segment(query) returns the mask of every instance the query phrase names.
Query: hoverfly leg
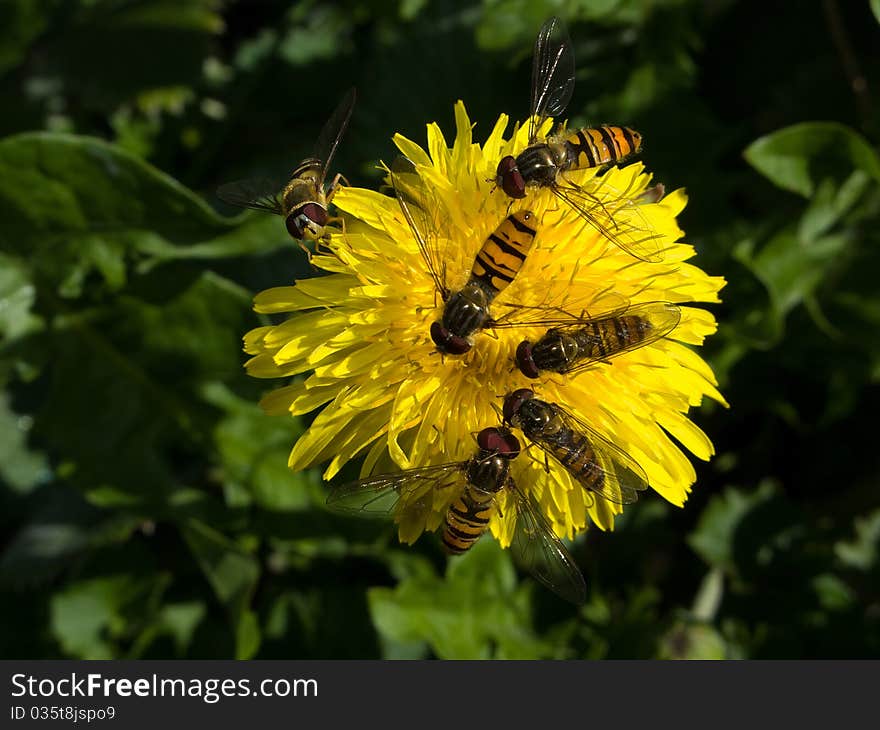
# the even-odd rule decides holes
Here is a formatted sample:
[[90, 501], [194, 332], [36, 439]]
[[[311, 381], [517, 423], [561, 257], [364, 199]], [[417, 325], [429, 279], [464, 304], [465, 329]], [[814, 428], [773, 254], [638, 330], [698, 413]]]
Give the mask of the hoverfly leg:
[[336, 228], [344, 237], [345, 233], [345, 219], [341, 216], [331, 216], [324, 227], [324, 231], [322, 235], [315, 239], [316, 245], [315, 253], [318, 254], [332, 255], [333, 251], [329, 244], [332, 234], [329, 228]]
[[351, 187], [349, 182], [342, 173], [337, 173], [328, 185], [325, 195], [326, 202], [329, 205], [336, 192], [340, 186]]
[[[304, 252], [310, 265], [314, 271], [318, 270], [316, 266], [312, 262], [313, 251], [307, 246], [305, 240], [299, 240], [297, 243], [298, 247]], [[316, 251], [313, 253], [317, 253], [319, 239], [315, 239], [315, 243]]]

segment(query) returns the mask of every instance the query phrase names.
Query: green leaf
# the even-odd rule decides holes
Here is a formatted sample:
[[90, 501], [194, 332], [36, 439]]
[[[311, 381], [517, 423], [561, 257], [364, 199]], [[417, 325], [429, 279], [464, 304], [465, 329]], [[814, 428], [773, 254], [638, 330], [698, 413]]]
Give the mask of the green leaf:
[[766, 288], [770, 296], [774, 317], [770, 323], [777, 325], [773, 337], [778, 337], [785, 316], [815, 292], [821, 284], [834, 270], [834, 265], [852, 242], [847, 235], [828, 235], [807, 245], [800, 239], [792, 228], [786, 228], [771, 239], [754, 255], [746, 248], [739, 248], [734, 255], [759, 278]]
[[47, 2], [38, 0], [6, 0], [0, 7], [0, 75], [19, 63], [32, 43], [46, 28], [49, 18]]
[[880, 554], [880, 509], [866, 516], [855, 519], [855, 537], [850, 541], [840, 541], [833, 547], [839, 560], [848, 567], [867, 572], [873, 569], [877, 565]]
[[751, 511], [773, 499], [776, 494], [776, 489], [771, 483], [764, 483], [756, 490], [750, 493], [731, 488], [725, 490], [723, 495], [713, 497], [701, 515], [695, 530], [688, 537], [688, 542], [692, 549], [706, 562], [713, 567], [728, 568], [732, 566], [734, 561], [734, 542], [739, 528], [744, 519]]
[[216, 35], [224, 26], [216, 0], [139, 0], [135, 2], [98, 2], [68, 3], [74, 6], [57, 26], [57, 32], [49, 37], [41, 50], [43, 65], [50, 74], [63, 75], [68, 92], [76, 95], [79, 104], [110, 111], [140, 92], [170, 86], [195, 86], [201, 78], [202, 63], [211, 50]]
[[204, 618], [206, 613], [205, 605], [200, 602], [171, 603], [163, 605], [158, 618], [158, 625], [161, 633], [168, 633], [174, 640], [177, 652], [181, 656], [185, 655], [187, 649], [198, 626]]
[[706, 574], [695, 598], [691, 612], [694, 618], [701, 622], [710, 623], [714, 620], [722, 601], [724, 590], [724, 574], [719, 568], [714, 568]]
[[275, 511], [303, 510], [313, 506], [309, 488], [320, 484], [320, 479], [314, 470], [295, 473], [286, 466], [291, 446], [304, 430], [296, 418], [267, 416], [255, 402], [241, 399], [219, 383], [211, 383], [204, 390], [204, 396], [208, 401], [224, 410], [226, 414], [217, 424], [215, 431], [215, 441], [224, 471], [224, 482], [227, 489], [239, 488], [246, 491], [264, 509]]
[[126, 268], [136, 260], [143, 271], [165, 260], [218, 258], [270, 250], [288, 242], [282, 226], [274, 215], [231, 219], [218, 215], [205, 201], [172, 178], [120, 148], [92, 138], [61, 134], [31, 133], [0, 140], [0, 248], [29, 261], [32, 268], [55, 284], [64, 297], [79, 297], [87, 275], [96, 270], [110, 289], [119, 290], [126, 282]]
[[757, 170], [779, 187], [806, 197], [812, 196], [821, 181], [828, 177], [841, 180], [849, 176], [853, 169], [860, 169], [876, 181], [880, 181], [880, 158], [868, 142], [860, 135], [845, 125], [832, 122], [806, 122], [788, 127], [756, 140], [744, 152], [745, 159]]
[[729, 658], [725, 638], [711, 626], [702, 624], [679, 622], [662, 638], [659, 650], [658, 658], [662, 659], [699, 660], [720, 660]]
[[516, 577], [507, 551], [502, 551], [494, 540], [483, 539], [462, 557], [451, 558], [446, 579], [418, 571], [400, 583], [396, 589], [374, 588], [367, 595], [374, 624], [384, 639], [398, 646], [412, 647], [420, 642], [427, 642], [439, 658], [456, 659], [501, 658], [516, 659], [549, 657], [554, 653], [553, 647], [540, 639], [532, 628], [527, 591], [517, 588]]
[[[255, 558], [240, 548], [221, 533], [195, 520], [191, 520], [183, 528], [183, 535], [186, 542], [220, 602], [227, 606], [233, 615], [234, 625], [238, 628], [242, 616], [246, 611], [260, 573], [259, 565]], [[243, 634], [244, 645], [249, 647], [254, 635], [246, 625]]]
[[259, 649], [261, 640], [259, 623], [257, 615], [252, 611], [246, 610], [241, 613], [236, 627], [235, 640], [235, 658], [240, 660], [253, 658]]
[[294, 66], [303, 66], [318, 61], [335, 57], [345, 45], [345, 36], [350, 30], [349, 13], [329, 6], [318, 6], [309, 13], [303, 25], [296, 24], [287, 31], [280, 42], [278, 50], [280, 57]]
[[870, 0], [870, 5], [873, 13], [876, 19], [880, 22], [880, 0]]
[[0, 346], [5, 345], [31, 332], [39, 330], [44, 324], [42, 318], [32, 312], [36, 294], [27, 266], [19, 259], [0, 253]]
[[16, 492], [24, 494], [31, 491], [51, 478], [51, 471], [44, 453], [32, 450], [27, 443], [28, 435], [33, 425], [33, 418], [28, 415], [17, 414], [10, 407], [8, 394], [4, 392], [0, 394], [0, 479]]
[[823, 609], [829, 612], [845, 611], [851, 609], [856, 601], [856, 597], [852, 589], [837, 575], [830, 573], [823, 573], [812, 578], [811, 584]]
[[[59, 314], [51, 341], [53, 354], [35, 412], [34, 433], [44, 441], [48, 452], [68, 465], [68, 479], [99, 501], [119, 507], [125, 503], [124, 494], [132, 495], [129, 507], [140, 504], [149, 516], [163, 515], [184, 476], [200, 478], [213, 454], [206, 450], [210, 431], [215, 413], [198, 398], [198, 387], [206, 380], [241, 380], [240, 334], [255, 322], [248, 310], [249, 297], [238, 287], [208, 271], [174, 294], [167, 290], [173, 284], [169, 276], [156, 276], [156, 303], [129, 296], [117, 298], [114, 307], [99, 312]], [[154, 297], [146, 281], [141, 281], [143, 297]], [[100, 394], [100, 408], [96, 407], [96, 394]]]
[[218, 4], [213, 0], [153, 0], [152, 2], [144, 3], [123, 9], [113, 14], [111, 23], [115, 28], [146, 27], [200, 31], [206, 33], [217, 33], [223, 29], [224, 21], [212, 10]]
[[123, 638], [135, 615], [147, 611], [152, 585], [130, 575], [111, 575], [72, 583], [52, 598], [50, 605], [50, 628], [65, 654], [82, 659], [109, 659], [118, 657], [117, 639]]
[[90, 550], [106, 546], [116, 546], [128, 540], [138, 521], [124, 515], [101, 513], [90, 506], [72, 490], [49, 486], [37, 492], [39, 506], [17, 530], [14, 536], [6, 545], [0, 559], [0, 579], [5, 586], [33, 589], [54, 579], [74, 562], [76, 558]]

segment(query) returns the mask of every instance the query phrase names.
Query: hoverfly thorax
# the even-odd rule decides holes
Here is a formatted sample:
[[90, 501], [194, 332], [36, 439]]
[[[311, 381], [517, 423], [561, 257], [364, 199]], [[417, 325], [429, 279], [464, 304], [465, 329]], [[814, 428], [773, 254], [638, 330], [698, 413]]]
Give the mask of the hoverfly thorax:
[[518, 170], [526, 185], [530, 184], [545, 187], [555, 184], [560, 168], [560, 162], [565, 159], [566, 151], [557, 145], [548, 143], [540, 143], [528, 146], [517, 158], [516, 162]]
[[566, 363], [574, 357], [578, 350], [577, 343], [574, 337], [562, 331], [551, 330], [548, 335], [540, 339], [537, 343], [533, 344], [529, 341], [522, 341], [516, 349], [515, 360], [520, 372], [527, 377], [534, 379], [539, 377], [541, 370], [538, 363]]
[[452, 294], [445, 305], [441, 322], [432, 323], [431, 332], [432, 338], [439, 351], [445, 354], [463, 354], [470, 349], [471, 344], [468, 338], [484, 326], [488, 318], [488, 308], [491, 298], [485, 287], [480, 281], [472, 279], [460, 290]]
[[516, 426], [520, 426], [521, 422], [521, 410], [524, 403], [534, 398], [534, 394], [532, 390], [522, 387], [505, 396], [503, 407], [503, 418], [504, 422]]
[[505, 484], [510, 468], [509, 460], [500, 455], [497, 454], [471, 460], [468, 465], [466, 474], [469, 483], [484, 492], [491, 493], [499, 491]]

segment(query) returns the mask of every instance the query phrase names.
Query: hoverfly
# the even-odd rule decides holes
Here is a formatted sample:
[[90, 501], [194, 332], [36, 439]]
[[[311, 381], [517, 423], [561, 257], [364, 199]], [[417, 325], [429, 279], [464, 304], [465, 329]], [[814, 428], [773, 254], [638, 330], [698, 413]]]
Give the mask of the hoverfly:
[[284, 217], [288, 233], [297, 241], [321, 239], [329, 218], [327, 208], [342, 178], [340, 174], [336, 175], [325, 189], [324, 182], [339, 143], [349, 124], [356, 98], [356, 92], [353, 87], [345, 95], [324, 126], [315, 145], [312, 156], [300, 162], [285, 182], [266, 178], [252, 178], [229, 183], [218, 187], [217, 194], [220, 199], [232, 205], [269, 212]]
[[603, 437], [591, 427], [557, 404], [539, 400], [531, 389], [518, 389], [505, 396], [503, 407], [504, 422], [522, 430], [526, 437], [563, 466], [572, 478], [583, 487], [615, 503], [628, 504], [638, 500], [638, 492], [649, 488], [648, 479], [643, 469], [621, 449]]
[[[608, 240], [636, 258], [646, 261], [658, 261], [662, 259], [655, 234], [625, 190], [599, 196], [567, 181], [564, 174], [569, 171], [587, 169], [618, 162], [641, 149], [641, 135], [632, 128], [606, 125], [558, 132], [540, 141], [539, 134], [548, 119], [562, 114], [567, 107], [574, 90], [575, 67], [573, 49], [563, 22], [554, 16], [543, 24], [536, 39], [533, 62], [528, 145], [519, 155], [503, 157], [497, 166], [495, 183], [511, 198], [525, 198], [528, 186], [548, 188]], [[639, 223], [628, 222], [624, 218], [633, 218]]]
[[510, 472], [510, 463], [520, 452], [519, 442], [507, 428], [485, 428], [477, 436], [478, 453], [468, 460], [405, 470], [397, 473], [379, 475], [335, 487], [326, 501], [331, 508], [368, 517], [392, 517], [398, 504], [426, 515], [432, 510], [435, 495], [439, 492], [449, 496], [444, 520], [442, 542], [445, 552], [455, 555], [465, 553], [488, 530], [490, 518], [499, 508], [497, 496], [504, 490], [516, 509], [514, 534], [510, 547], [515, 560], [538, 581], [567, 600], [579, 604], [584, 602], [586, 594], [584, 578], [569, 553], [531, 498], [525, 495], [515, 483]]
[[466, 353], [472, 346], [471, 336], [479, 330], [491, 325], [489, 306], [498, 294], [510, 284], [523, 265], [537, 233], [535, 214], [530, 211], [522, 210], [509, 214], [486, 240], [475, 258], [468, 281], [460, 290], [453, 292], [445, 283], [445, 264], [436, 248], [437, 222], [428, 219], [427, 209], [436, 209], [434, 203], [425, 200], [429, 195], [412, 161], [400, 155], [391, 166], [392, 185], [404, 216], [414, 236], [423, 259], [444, 304], [442, 319], [431, 324], [430, 335], [438, 350], [443, 354], [458, 355]]
[[680, 323], [681, 311], [678, 306], [665, 302], [648, 302], [597, 317], [578, 320], [546, 320], [541, 324], [552, 326], [536, 343], [524, 339], [517, 348], [515, 357], [518, 368], [528, 378], [538, 378], [542, 370], [567, 375], [575, 375], [597, 362], [605, 362], [611, 358], [649, 344], [669, 334]]

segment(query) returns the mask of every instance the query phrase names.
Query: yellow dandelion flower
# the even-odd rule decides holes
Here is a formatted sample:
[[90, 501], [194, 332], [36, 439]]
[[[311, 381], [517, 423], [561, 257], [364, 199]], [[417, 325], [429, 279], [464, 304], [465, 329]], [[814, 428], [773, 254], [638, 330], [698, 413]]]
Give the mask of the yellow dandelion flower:
[[[669, 335], [570, 377], [553, 373], [531, 381], [514, 366], [514, 353], [524, 337], [540, 338], [541, 328], [492, 328], [476, 333], [474, 346], [462, 356], [440, 356], [428, 332], [441, 317], [444, 305], [396, 199], [363, 188], [341, 188], [334, 199], [346, 222], [311, 261], [327, 275], [264, 291], [255, 297], [256, 312], [293, 314], [284, 323], [255, 329], [244, 337], [250, 375], [266, 378], [298, 376], [291, 384], [267, 394], [261, 403], [269, 414], [320, 412], [292, 450], [288, 465], [296, 471], [329, 460], [324, 476], [329, 481], [347, 461], [364, 454], [363, 475], [398, 467], [405, 468], [465, 460], [476, 455], [475, 433], [500, 423], [501, 396], [519, 388], [532, 388], [540, 398], [563, 406], [641, 464], [654, 490], [675, 505], [684, 504], [696, 474], [680, 446], [705, 461], [714, 453], [711, 441], [685, 414], [706, 396], [724, 403], [710, 368], [691, 348], [717, 329], [713, 314], [697, 307], [681, 306], [681, 321]], [[715, 301], [724, 279], [709, 276], [690, 262], [695, 250], [682, 241], [676, 218], [687, 202], [683, 189], [619, 212], [620, 219], [636, 215], [654, 231], [663, 254], [661, 262], [640, 261], [611, 243], [548, 190], [539, 190], [514, 203], [491, 183], [501, 157], [521, 151], [528, 144], [525, 126], [506, 139], [507, 116], [502, 116], [482, 146], [472, 141], [472, 126], [461, 101], [455, 107], [456, 137], [450, 148], [437, 124], [428, 125], [427, 150], [399, 135], [393, 139], [402, 154], [411, 159], [432, 199], [432, 215], [442, 220], [444, 269], [451, 291], [464, 284], [482, 244], [509, 213], [528, 208], [536, 215], [537, 235], [520, 271], [492, 304], [493, 315], [509, 306], [603, 313], [612, 302], [667, 302], [679, 305]], [[510, 465], [518, 487], [536, 501], [558, 535], [571, 537], [592, 522], [608, 530], [621, 507], [579, 486], [559, 464], [530, 448]], [[650, 185], [650, 177], [638, 163], [596, 174], [596, 170], [572, 172], [567, 177], [601, 199], [615, 189], [637, 198]], [[424, 531], [438, 529], [452, 496], [437, 492], [433, 511], [407, 510], [404, 499], [396, 513], [401, 541], [412, 542]], [[515, 509], [506, 509], [504, 490], [489, 527], [504, 547], [510, 544]]]

